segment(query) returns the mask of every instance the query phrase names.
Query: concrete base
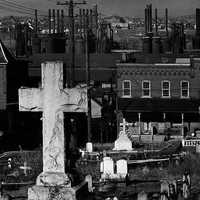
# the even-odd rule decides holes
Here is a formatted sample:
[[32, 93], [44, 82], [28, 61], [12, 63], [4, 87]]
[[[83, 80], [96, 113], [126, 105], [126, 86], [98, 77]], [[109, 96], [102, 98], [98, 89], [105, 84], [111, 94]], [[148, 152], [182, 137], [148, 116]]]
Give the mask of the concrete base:
[[74, 189], [72, 188], [63, 187], [59, 186], [53, 186], [49, 187], [45, 186], [34, 186], [28, 189], [28, 200], [63, 200], [76, 200], [76, 193]]
[[58, 187], [56, 186], [69, 187], [67, 188], [71, 187], [71, 182], [69, 178], [66, 173], [60, 172], [43, 172], [37, 177], [36, 184], [38, 186], [51, 186], [49, 187], [53, 186]]

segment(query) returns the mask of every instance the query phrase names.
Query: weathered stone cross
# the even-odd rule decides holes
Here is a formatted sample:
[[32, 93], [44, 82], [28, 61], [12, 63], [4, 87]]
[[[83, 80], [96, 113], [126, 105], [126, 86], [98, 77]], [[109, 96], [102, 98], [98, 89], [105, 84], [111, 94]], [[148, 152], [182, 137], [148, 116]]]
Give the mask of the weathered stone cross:
[[121, 125], [119, 126], [122, 126], [122, 131], [124, 135], [126, 132], [126, 126], [132, 126], [133, 124], [134, 123], [130, 123], [126, 122], [125, 118], [123, 118], [123, 122], [119, 124]]
[[21, 168], [20, 169], [24, 170], [23, 171], [25, 176], [29, 175], [28, 174], [28, 170], [29, 171], [33, 169], [29, 166], [28, 166], [26, 161], [24, 161], [24, 165], [19, 167]]
[[32, 112], [39, 111], [43, 112], [42, 118], [43, 122], [43, 173], [38, 177], [39, 179], [38, 185], [55, 185], [64, 184], [67, 178], [65, 174], [65, 159], [64, 136], [64, 112], [87, 112], [87, 92], [86, 88], [77, 87], [73, 88], [63, 88], [63, 63], [58, 61], [59, 62], [47, 62], [42, 64], [42, 88], [19, 88], [19, 111], [30, 111]]

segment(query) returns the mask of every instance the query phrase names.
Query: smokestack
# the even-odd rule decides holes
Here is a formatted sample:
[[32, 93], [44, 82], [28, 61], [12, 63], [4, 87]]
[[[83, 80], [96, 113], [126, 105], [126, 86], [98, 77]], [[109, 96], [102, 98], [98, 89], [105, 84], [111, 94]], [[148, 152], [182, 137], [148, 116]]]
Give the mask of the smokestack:
[[[90, 10], [86, 9], [86, 25], [88, 26], [89, 24], [88, 25], [89, 15], [89, 11]], [[88, 28], [88, 27], [87, 27], [87, 28]]]
[[55, 33], [55, 9], [53, 9], [53, 33]]
[[64, 33], [64, 12], [62, 8], [61, 13], [61, 33]]
[[148, 30], [148, 10], [149, 9], [145, 8], [145, 23], [144, 21], [145, 25], [145, 34], [147, 34]]
[[79, 9], [79, 30], [81, 34], [82, 30], [82, 26], [83, 28], [82, 19], [82, 9]]
[[94, 10], [90, 9], [89, 16], [89, 29], [92, 30], [93, 24], [93, 11]]
[[166, 7], [165, 12], [165, 22], [166, 34], [168, 37], [168, 9]]
[[157, 12], [157, 8], [155, 8], [155, 31], [156, 37], [158, 34], [158, 21]]
[[98, 32], [97, 34], [98, 24], [98, 11], [97, 6], [96, 4], [93, 8], [93, 21], [92, 19], [93, 23], [93, 32], [97, 38]]
[[61, 11], [57, 10], [57, 33], [60, 33], [60, 12]]
[[149, 6], [148, 4], [146, 10], [147, 8], [147, 35], [149, 32], [149, 28], [150, 30], [149, 25]]
[[200, 8], [197, 8], [196, 11], [196, 35], [200, 36]]
[[86, 12], [84, 8], [82, 13], [83, 15], [83, 29], [84, 37], [85, 37], [86, 23]]
[[49, 23], [49, 34], [51, 34], [51, 9], [49, 9], [49, 15], [48, 19]]
[[36, 36], [38, 32], [38, 20], [37, 9], [35, 9], [35, 32]]
[[150, 4], [149, 7], [149, 32], [152, 33], [152, 4]]

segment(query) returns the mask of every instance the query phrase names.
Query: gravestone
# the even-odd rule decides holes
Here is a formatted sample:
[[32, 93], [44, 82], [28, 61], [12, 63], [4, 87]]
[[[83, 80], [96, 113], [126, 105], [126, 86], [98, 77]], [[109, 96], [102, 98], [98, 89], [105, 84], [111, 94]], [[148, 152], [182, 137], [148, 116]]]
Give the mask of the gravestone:
[[123, 119], [123, 123], [120, 123], [120, 126], [122, 126], [122, 132], [121, 130], [118, 138], [115, 142], [113, 151], [114, 150], [124, 150], [131, 151], [132, 149], [132, 143], [130, 139], [128, 137], [126, 133], [126, 126], [128, 126], [132, 125], [132, 123], [128, 123], [124, 120], [126, 119]]
[[137, 200], [148, 200], [148, 196], [147, 193], [143, 192], [145, 191], [140, 191], [142, 192], [138, 193], [137, 198]]
[[119, 160], [116, 162], [117, 169], [117, 173], [119, 176], [124, 178], [124, 176], [125, 178], [128, 172], [128, 167], [127, 160], [123, 159]]
[[100, 171], [102, 174], [101, 178], [103, 179], [110, 178], [114, 175], [114, 162], [111, 157], [104, 157], [103, 160], [100, 165]]
[[[63, 88], [63, 63], [58, 61], [59, 62], [47, 62], [42, 64], [42, 88], [19, 88], [19, 111], [35, 112], [42, 111], [43, 132], [43, 171], [37, 178], [36, 185], [28, 189], [28, 200], [47, 200], [52, 195], [56, 197], [62, 197], [59, 199], [75, 199], [75, 191], [71, 187], [70, 179], [65, 173], [65, 160], [64, 137], [64, 112], [87, 112], [87, 89], [78, 87], [74, 88]], [[56, 193], [52, 188], [56, 189]]]

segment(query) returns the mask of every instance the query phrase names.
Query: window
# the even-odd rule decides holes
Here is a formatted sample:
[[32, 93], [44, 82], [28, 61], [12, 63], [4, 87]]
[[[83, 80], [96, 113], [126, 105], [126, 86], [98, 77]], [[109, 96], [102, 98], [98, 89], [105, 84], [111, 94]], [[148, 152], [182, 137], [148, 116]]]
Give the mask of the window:
[[181, 81], [181, 98], [189, 98], [189, 81]]
[[163, 81], [162, 82], [162, 97], [167, 97], [165, 98], [170, 97], [170, 81], [165, 80]]
[[131, 97], [131, 81], [129, 80], [124, 80], [122, 84], [123, 93], [123, 97]]
[[142, 82], [142, 97], [151, 97], [151, 85], [150, 81], [145, 80], [145, 81]]

